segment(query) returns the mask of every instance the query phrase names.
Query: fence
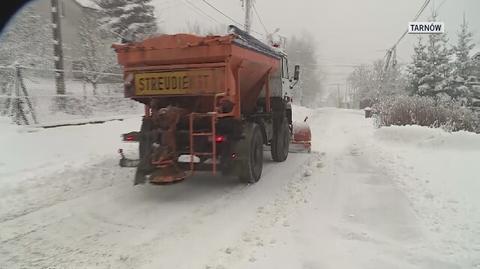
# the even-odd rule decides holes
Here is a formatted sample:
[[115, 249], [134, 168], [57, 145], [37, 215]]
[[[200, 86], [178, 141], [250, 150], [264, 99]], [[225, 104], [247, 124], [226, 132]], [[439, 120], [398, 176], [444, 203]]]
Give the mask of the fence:
[[[68, 77], [65, 80], [66, 95], [56, 95], [55, 75], [58, 70], [18, 66], [0, 66], [0, 116], [10, 117], [12, 121], [20, 125], [27, 125], [38, 124], [42, 125], [88, 119], [138, 114], [142, 112], [142, 107], [139, 103], [123, 97], [123, 84], [118, 82], [112, 82], [112, 77], [118, 77], [121, 82], [122, 75], [118, 74], [94, 72], [100, 75], [98, 84], [94, 86], [85, 80]], [[102, 80], [102, 76], [108, 79]]]

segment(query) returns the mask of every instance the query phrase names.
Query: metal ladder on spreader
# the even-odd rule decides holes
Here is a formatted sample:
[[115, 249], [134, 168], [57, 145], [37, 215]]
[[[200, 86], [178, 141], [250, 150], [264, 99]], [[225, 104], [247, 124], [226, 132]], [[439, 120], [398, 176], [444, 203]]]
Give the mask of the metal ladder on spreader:
[[[195, 162], [194, 158], [197, 157], [207, 156], [211, 156], [212, 164], [212, 169], [213, 175], [216, 175], [217, 167], [217, 160], [216, 153], [217, 149], [216, 140], [216, 128], [217, 116], [218, 116], [217, 112], [210, 112], [206, 113], [191, 113], [189, 116], [189, 127], [190, 149], [190, 168], [192, 175], [195, 170]], [[212, 145], [212, 152], [196, 152], [194, 143], [195, 141], [195, 137], [210, 137]], [[195, 132], [195, 119], [207, 118], [210, 117], [211, 128], [209, 132]]]

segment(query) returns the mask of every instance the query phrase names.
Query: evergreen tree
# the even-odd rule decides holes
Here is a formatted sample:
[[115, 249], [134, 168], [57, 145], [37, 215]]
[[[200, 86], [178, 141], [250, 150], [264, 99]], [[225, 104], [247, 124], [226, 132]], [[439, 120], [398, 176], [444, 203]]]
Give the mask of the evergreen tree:
[[478, 53], [474, 56], [473, 57], [473, 76], [477, 78], [478, 79], [480, 79], [480, 53]]
[[455, 99], [465, 101], [471, 97], [471, 86], [467, 82], [471, 76], [475, 76], [475, 65], [471, 57], [471, 51], [475, 46], [472, 42], [473, 38], [473, 34], [468, 30], [468, 24], [464, 17], [464, 20], [458, 33], [458, 41], [457, 45], [453, 47], [453, 50], [455, 55], [455, 59], [453, 63], [453, 68], [451, 84], [451, 89], [450, 96]]
[[97, 0], [98, 5], [104, 14], [103, 24], [115, 33], [130, 41], [141, 39], [158, 32], [157, 22], [154, 13], [154, 8], [151, 4], [151, 0]]
[[421, 36], [419, 37], [416, 45], [414, 48], [414, 54], [412, 58], [413, 61], [412, 64], [407, 67], [408, 77], [408, 81], [407, 90], [410, 94], [414, 95], [419, 94], [419, 88], [421, 84], [420, 82], [422, 78], [424, 78], [427, 74], [427, 60], [426, 45], [423, 44]]
[[449, 86], [448, 80], [450, 79], [451, 71], [450, 59], [451, 51], [447, 46], [448, 39], [446, 34], [430, 34], [429, 37], [427, 47], [427, 56], [426, 75], [420, 79], [420, 84], [418, 94], [422, 96], [442, 97], [446, 94], [450, 94], [452, 90]]

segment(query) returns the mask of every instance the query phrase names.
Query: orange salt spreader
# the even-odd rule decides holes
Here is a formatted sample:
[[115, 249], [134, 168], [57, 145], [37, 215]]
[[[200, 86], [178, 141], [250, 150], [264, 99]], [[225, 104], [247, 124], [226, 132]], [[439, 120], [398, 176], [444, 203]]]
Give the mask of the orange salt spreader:
[[310, 142], [310, 131], [304, 123], [300, 133], [291, 135], [296, 126], [292, 121], [291, 93], [299, 80], [300, 68], [295, 66], [293, 77], [289, 72], [287, 54], [281, 50], [265, 44], [234, 26], [229, 26], [229, 35], [204, 37], [187, 34], [164, 35], [147, 39], [142, 42], [113, 45], [124, 73], [125, 96], [146, 105], [140, 132], [123, 134], [125, 142], [139, 142], [139, 160], [127, 159], [121, 149], [121, 166], [137, 166], [135, 184], [151, 183], [156, 184], [165, 184], [179, 182], [198, 171], [212, 171], [215, 175], [219, 170], [225, 175], [237, 176], [242, 182], [255, 183], [261, 178], [263, 166], [263, 145], [270, 146], [271, 156], [274, 161], [283, 163], [288, 157], [290, 142], [301, 143], [309, 152]]

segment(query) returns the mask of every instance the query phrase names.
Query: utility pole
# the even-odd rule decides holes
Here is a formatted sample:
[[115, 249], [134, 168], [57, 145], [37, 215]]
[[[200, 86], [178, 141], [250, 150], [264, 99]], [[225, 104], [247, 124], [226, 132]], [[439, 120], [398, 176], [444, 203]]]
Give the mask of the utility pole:
[[337, 108], [341, 108], [341, 103], [340, 88], [340, 84], [337, 84]]
[[65, 89], [64, 64], [63, 53], [63, 49], [61, 27], [61, 23], [59, 11], [59, 0], [51, 0], [52, 24], [53, 35], [54, 53], [55, 72], [56, 90], [57, 94], [62, 95], [66, 94]]
[[344, 99], [344, 103], [347, 103], [348, 101], [348, 96], [347, 98], [348, 92], [348, 88], [346, 83], [345, 85]]
[[252, 13], [253, 1], [255, 0], [243, 0], [244, 5], [245, 9], [245, 23], [244, 21], [245, 31], [250, 34], [252, 22]]

